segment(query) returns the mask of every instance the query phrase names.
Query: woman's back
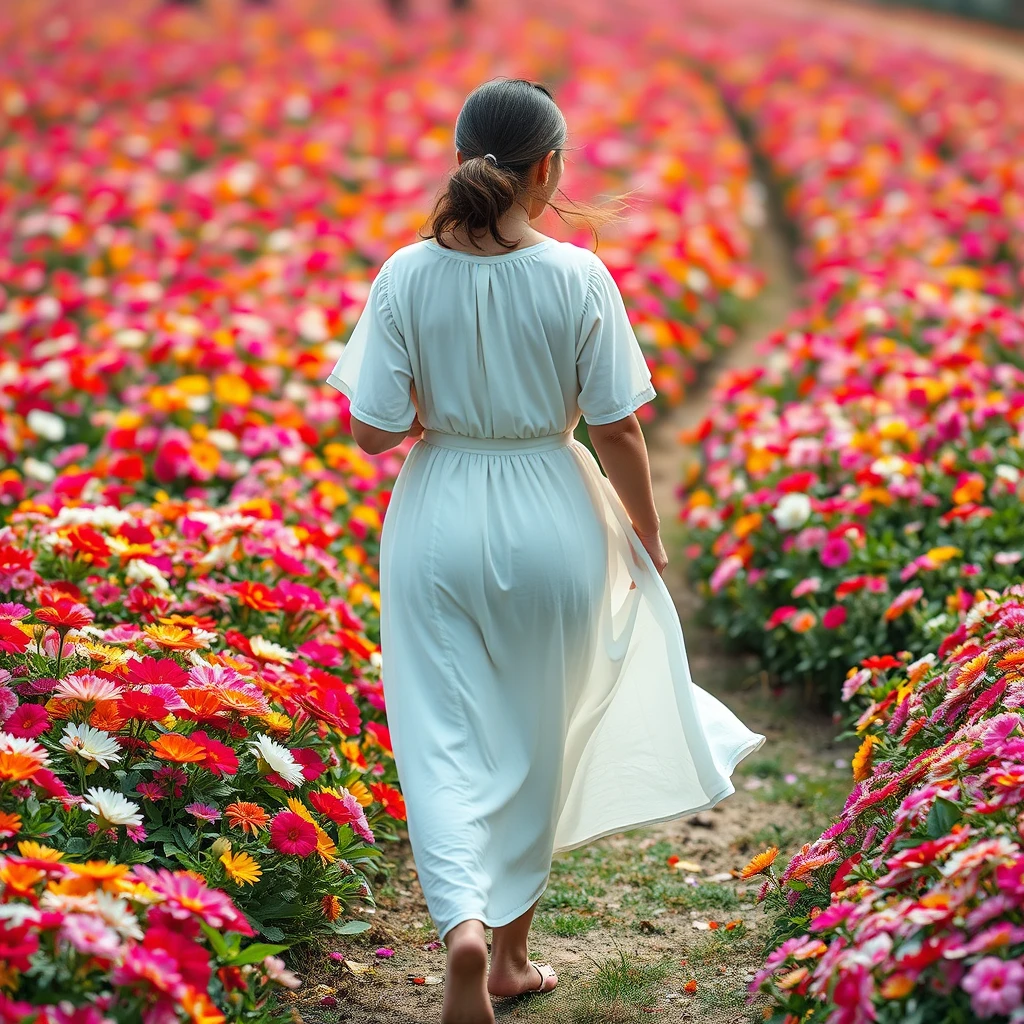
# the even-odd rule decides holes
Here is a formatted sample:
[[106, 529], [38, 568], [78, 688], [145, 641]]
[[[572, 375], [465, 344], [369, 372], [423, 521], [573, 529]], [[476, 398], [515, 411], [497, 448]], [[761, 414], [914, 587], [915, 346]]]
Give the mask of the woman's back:
[[447, 249], [427, 240], [395, 252], [381, 270], [366, 308], [388, 342], [373, 347], [361, 364], [359, 395], [354, 396], [353, 415], [386, 429], [406, 427], [411, 410], [402, 389], [410, 376], [418, 395], [421, 421], [427, 430], [480, 438], [530, 438], [572, 430], [581, 410], [589, 423], [613, 422], [653, 396], [648, 369], [633, 335], [619, 294], [604, 264], [590, 251], [551, 239], [494, 257]]

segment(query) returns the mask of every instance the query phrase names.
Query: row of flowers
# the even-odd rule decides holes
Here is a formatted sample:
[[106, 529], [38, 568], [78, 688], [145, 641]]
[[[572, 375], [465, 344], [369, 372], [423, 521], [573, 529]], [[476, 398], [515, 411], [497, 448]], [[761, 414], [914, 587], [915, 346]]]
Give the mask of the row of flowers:
[[874, 658], [850, 672], [845, 694], [860, 712], [855, 731], [863, 739], [853, 763], [855, 787], [837, 821], [775, 874], [773, 850], [754, 859], [746, 874], [767, 873], [760, 895], [780, 913], [777, 945], [750, 988], [770, 995], [787, 1022], [819, 1018], [841, 1024], [1024, 1019], [1024, 587], [1018, 584], [1001, 595], [990, 592], [975, 604], [963, 623], [941, 641], [937, 655]]
[[791, 24], [763, 17], [729, 32], [707, 32], [694, 46], [720, 79], [777, 174], [789, 212], [805, 242], [806, 304], [786, 329], [768, 340], [759, 368], [723, 378], [713, 414], [695, 433], [701, 458], [683, 487], [683, 511], [695, 571], [705, 585], [708, 612], [714, 623], [763, 655], [768, 669], [789, 682], [804, 677], [828, 698], [836, 699], [846, 665], [874, 653], [936, 638], [970, 606], [978, 589], [1011, 583], [1022, 556], [1014, 526], [1024, 475], [1021, 447], [1024, 401], [1021, 355], [1024, 320], [1002, 297], [1013, 294], [1002, 221], [985, 190], [951, 168], [845, 65], [845, 35], [809, 29], [799, 50], [791, 45]]

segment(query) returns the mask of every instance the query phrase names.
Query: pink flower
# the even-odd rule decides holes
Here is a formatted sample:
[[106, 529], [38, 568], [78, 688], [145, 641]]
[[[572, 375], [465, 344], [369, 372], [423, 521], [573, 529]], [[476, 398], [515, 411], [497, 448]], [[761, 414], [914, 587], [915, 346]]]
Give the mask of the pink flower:
[[827, 610], [822, 617], [822, 624], [827, 629], [835, 629], [841, 626], [847, 620], [847, 611], [843, 606], [837, 605]]
[[971, 1004], [976, 1014], [982, 1019], [997, 1015], [1008, 1015], [1019, 1006], [1024, 998], [1024, 966], [1017, 962], [988, 955], [973, 965], [961, 982], [962, 988], [971, 995]]
[[200, 821], [214, 822], [220, 819], [221, 813], [215, 806], [195, 802], [184, 807], [185, 811]]
[[18, 697], [13, 691], [4, 686], [0, 686], [0, 726], [9, 720], [18, 707]]
[[317, 835], [314, 826], [303, 818], [291, 811], [281, 811], [274, 818], [271, 824], [271, 845], [281, 853], [302, 857], [309, 857], [317, 848]]
[[721, 562], [713, 572], [709, 582], [712, 593], [717, 593], [736, 577], [743, 567], [743, 560], [731, 554]]
[[158, 783], [152, 781], [147, 783], [139, 783], [136, 787], [136, 792], [145, 797], [155, 802], [164, 799], [167, 795], [167, 791]]
[[163, 898], [162, 909], [175, 919], [185, 921], [195, 917], [215, 928], [225, 928], [246, 935], [253, 935], [252, 929], [227, 895], [219, 890], [208, 888], [202, 881], [180, 872], [172, 872], [166, 869], [155, 871], [143, 865], [136, 865], [133, 869], [134, 876]]
[[877, 1019], [872, 1000], [874, 985], [871, 972], [859, 964], [848, 970], [841, 971], [832, 994], [832, 998], [839, 1010], [828, 1019], [835, 1024], [856, 1024]]
[[793, 587], [792, 594], [795, 599], [811, 593], [815, 593], [820, 590], [822, 582], [819, 577], [809, 577], [802, 580]]
[[26, 703], [15, 709], [4, 725], [4, 730], [9, 733], [20, 738], [35, 738], [48, 730], [51, 723], [47, 712], [41, 705]]
[[72, 913], [65, 916], [60, 931], [61, 938], [70, 943], [78, 952], [110, 960], [116, 957], [120, 949], [120, 939], [116, 932], [109, 928], [103, 919], [94, 914]]
[[1004, 893], [1017, 898], [1019, 900], [1024, 900], [1024, 857], [1020, 857], [1011, 864], [999, 866], [996, 873], [996, 878], [999, 889]]
[[852, 556], [852, 549], [848, 541], [841, 537], [835, 537], [826, 542], [820, 553], [820, 559], [825, 568], [836, 569], [846, 564]]

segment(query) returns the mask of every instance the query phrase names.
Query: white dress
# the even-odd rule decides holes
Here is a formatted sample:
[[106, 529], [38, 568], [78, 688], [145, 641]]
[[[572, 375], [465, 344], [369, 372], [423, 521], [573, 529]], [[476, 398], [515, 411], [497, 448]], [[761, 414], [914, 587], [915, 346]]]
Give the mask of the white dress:
[[655, 396], [651, 378], [614, 281], [599, 257], [572, 244], [549, 241], [498, 256], [464, 254], [424, 240], [389, 257], [374, 281], [365, 310], [328, 381], [349, 396], [354, 417], [387, 431], [405, 431], [415, 417], [409, 385], [415, 383], [426, 432], [403, 464], [384, 520], [381, 553], [381, 634], [384, 695], [397, 768], [407, 805], [409, 836], [428, 908], [440, 935], [467, 918], [501, 927], [525, 912], [546, 888], [552, 855], [602, 836], [708, 808], [734, 791], [729, 777], [738, 761], [764, 743], [723, 705], [691, 682], [681, 629], [671, 597], [635, 533], [617, 496], [587, 448], [571, 437], [581, 412], [589, 425], [618, 421]]

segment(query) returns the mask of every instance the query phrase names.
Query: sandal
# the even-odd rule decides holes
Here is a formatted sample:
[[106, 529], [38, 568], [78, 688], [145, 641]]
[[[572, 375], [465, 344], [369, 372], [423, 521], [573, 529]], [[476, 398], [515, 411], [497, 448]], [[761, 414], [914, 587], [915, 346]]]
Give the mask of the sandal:
[[[541, 979], [539, 985], [532, 991], [537, 992], [544, 993], [552, 991], [557, 984], [557, 976], [549, 964], [542, 964], [529, 959], [529, 964], [538, 971]], [[547, 984], [550, 979], [554, 979], [554, 983], [549, 986]]]

